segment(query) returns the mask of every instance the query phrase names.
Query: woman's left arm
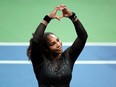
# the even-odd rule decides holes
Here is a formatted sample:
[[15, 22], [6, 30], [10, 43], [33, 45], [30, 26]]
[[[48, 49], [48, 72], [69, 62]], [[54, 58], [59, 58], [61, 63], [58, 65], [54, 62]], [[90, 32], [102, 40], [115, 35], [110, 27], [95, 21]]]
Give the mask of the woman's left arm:
[[77, 35], [77, 37], [73, 44], [69, 47], [69, 52], [68, 50], [71, 59], [73, 63], [74, 61], [75, 63], [75, 61], [83, 49], [84, 47], [88, 36], [86, 30], [85, 29], [77, 17], [75, 13], [71, 11], [64, 5], [60, 5], [60, 6], [62, 9], [62, 14], [61, 18], [64, 17], [68, 17], [70, 20], [71, 18], [71, 20], [74, 25]]
[[82, 51], [85, 45], [88, 35], [85, 29], [79, 20], [76, 16], [74, 12], [72, 15], [72, 18], [71, 16], [69, 17], [72, 21], [74, 25], [76, 33], [77, 33], [77, 38], [76, 39], [70, 48], [70, 54], [73, 59], [70, 59], [73, 60], [74, 63], [75, 61], [79, 55]]

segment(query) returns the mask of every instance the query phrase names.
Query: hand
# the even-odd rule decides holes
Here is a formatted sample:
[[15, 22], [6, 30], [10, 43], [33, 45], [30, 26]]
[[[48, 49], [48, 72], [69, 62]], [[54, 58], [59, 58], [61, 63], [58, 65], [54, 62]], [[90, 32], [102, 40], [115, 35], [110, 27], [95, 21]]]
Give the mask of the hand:
[[66, 6], [62, 4], [61, 6], [60, 4], [60, 10], [62, 10], [62, 16], [59, 17], [60, 19], [64, 17], [68, 17], [72, 15], [73, 14], [72, 11], [69, 10]]
[[[49, 14], [47, 15], [51, 18], [58, 19], [59, 20], [64, 17], [68, 17], [72, 15], [72, 13], [66, 6], [62, 4], [63, 5], [57, 6], [56, 6], [54, 10]], [[61, 16], [57, 16], [57, 11], [62, 11], [62, 15]]]
[[49, 14], [47, 15], [51, 18], [52, 18], [60, 20], [60, 18], [61, 17], [57, 16], [57, 11], [61, 10], [60, 6], [56, 6], [54, 10]]

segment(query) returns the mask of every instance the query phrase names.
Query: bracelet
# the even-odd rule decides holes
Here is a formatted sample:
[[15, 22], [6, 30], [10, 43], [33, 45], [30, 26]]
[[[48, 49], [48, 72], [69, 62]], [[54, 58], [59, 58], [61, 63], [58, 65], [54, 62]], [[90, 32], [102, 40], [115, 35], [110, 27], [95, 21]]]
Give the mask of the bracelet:
[[50, 22], [52, 18], [51, 18], [47, 15], [42, 19], [45, 20], [48, 24]]
[[72, 15], [67, 18], [71, 19], [73, 21], [77, 18], [76, 14], [73, 12], [72, 11]]

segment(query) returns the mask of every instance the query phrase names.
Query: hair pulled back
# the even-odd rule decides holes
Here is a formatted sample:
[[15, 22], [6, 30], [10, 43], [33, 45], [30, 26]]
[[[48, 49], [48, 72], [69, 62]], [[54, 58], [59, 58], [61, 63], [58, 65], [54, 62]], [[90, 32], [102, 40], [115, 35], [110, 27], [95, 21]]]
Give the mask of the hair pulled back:
[[[42, 53], [43, 51], [44, 55], [48, 56], [49, 55], [48, 52], [47, 53], [45, 49], [48, 49], [48, 43], [47, 39], [48, 41], [48, 36], [51, 34], [55, 35], [53, 33], [49, 32], [45, 32], [41, 40], [41, 44], [37, 44], [40, 45], [41, 45]], [[33, 38], [31, 38], [29, 44], [28, 48], [27, 49], [27, 55], [30, 60], [32, 56], [31, 55], [31, 51], [33, 40], [34, 42]]]

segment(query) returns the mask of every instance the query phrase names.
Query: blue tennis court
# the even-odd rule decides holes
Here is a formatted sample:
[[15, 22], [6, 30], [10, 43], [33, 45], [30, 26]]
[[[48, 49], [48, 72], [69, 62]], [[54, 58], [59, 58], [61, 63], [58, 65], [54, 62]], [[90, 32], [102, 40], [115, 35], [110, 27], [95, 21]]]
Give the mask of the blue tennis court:
[[[83, 51], [76, 62], [74, 67], [72, 79], [71, 83], [71, 87], [109, 87], [115, 87], [116, 83], [115, 84], [116, 78], [116, 74], [115, 76], [116, 70], [116, 46], [114, 45], [86, 45]], [[28, 59], [26, 55], [27, 45], [1, 45], [0, 48], [0, 83], [0, 87], [37, 87], [37, 82], [34, 75], [32, 66]], [[68, 45], [66, 45], [62, 47], [65, 49], [69, 46]]]

